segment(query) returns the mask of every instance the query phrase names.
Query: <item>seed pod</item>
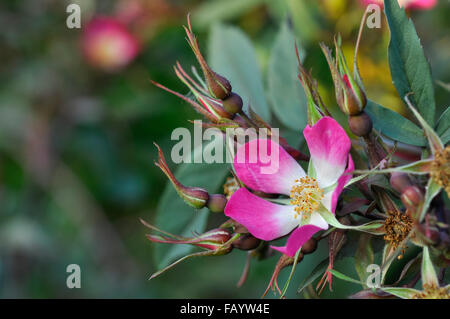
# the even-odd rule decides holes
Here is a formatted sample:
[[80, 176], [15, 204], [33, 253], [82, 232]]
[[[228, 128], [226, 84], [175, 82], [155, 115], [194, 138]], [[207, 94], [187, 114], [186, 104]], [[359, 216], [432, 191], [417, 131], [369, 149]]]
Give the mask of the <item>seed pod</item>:
[[315, 238], [311, 238], [302, 246], [301, 251], [304, 254], [309, 254], [315, 251], [317, 248], [318, 243], [316, 239]]
[[223, 107], [227, 112], [231, 114], [235, 114], [241, 112], [243, 104], [242, 98], [237, 94], [233, 92], [224, 100], [223, 101]]
[[369, 134], [371, 132], [372, 128], [372, 121], [369, 115], [368, 116], [365, 112], [361, 112], [361, 113], [357, 115], [353, 115], [348, 117], [348, 123], [351, 130], [355, 135], [360, 136], [365, 136]]
[[209, 195], [209, 197], [208, 201], [206, 205], [209, 209], [211, 212], [218, 213], [223, 213], [225, 207], [227, 203], [227, 200], [225, 196], [221, 194], [211, 194], [213, 195]]
[[241, 250], [252, 250], [257, 248], [261, 242], [261, 240], [255, 237], [250, 234], [243, 234], [245, 235], [241, 235], [238, 239], [233, 242], [233, 247], [234, 247]]
[[412, 185], [411, 181], [406, 173], [400, 172], [393, 172], [391, 175], [390, 179], [390, 183], [393, 188], [399, 192], [402, 193], [407, 187]]

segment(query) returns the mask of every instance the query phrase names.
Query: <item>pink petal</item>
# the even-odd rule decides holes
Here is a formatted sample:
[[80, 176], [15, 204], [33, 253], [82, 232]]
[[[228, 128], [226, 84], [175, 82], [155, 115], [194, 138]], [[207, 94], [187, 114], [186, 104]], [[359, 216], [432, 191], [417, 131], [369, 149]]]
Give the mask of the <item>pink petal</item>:
[[437, 3], [437, 0], [419, 0], [411, 2], [408, 6], [408, 8], [413, 9], [425, 10], [433, 8]]
[[335, 213], [337, 202], [340, 195], [347, 182], [352, 178], [352, 173], [354, 169], [354, 163], [349, 153], [348, 160], [348, 164], [347, 168], [338, 180], [337, 184], [335, 189], [325, 194], [323, 200], [322, 198], [322, 203], [327, 209], [333, 213]]
[[234, 159], [234, 167], [237, 177], [247, 186], [254, 190], [261, 191], [265, 193], [273, 193], [289, 195], [292, 187], [295, 183], [295, 180], [305, 176], [305, 173], [301, 166], [278, 144], [268, 139], [254, 139], [239, 148]]
[[306, 225], [299, 227], [295, 230], [292, 233], [289, 237], [286, 246], [281, 247], [271, 246], [273, 249], [277, 250], [286, 255], [293, 257], [301, 246], [309, 240], [314, 234], [322, 229], [316, 226], [312, 225]]
[[252, 235], [260, 239], [268, 241], [281, 237], [291, 232], [294, 228], [298, 226], [301, 218], [295, 219], [294, 214], [293, 206], [287, 205], [280, 205], [272, 203], [253, 194], [245, 188], [241, 188], [232, 195], [225, 208], [224, 214], [246, 227]]
[[[402, 7], [406, 6], [407, 9], [425, 10], [433, 8], [437, 3], [437, 0], [417, 0], [413, 1], [405, 0], [398, 0], [399, 4]], [[383, 0], [360, 0], [361, 3], [366, 6], [370, 4], [376, 4], [383, 8], [384, 5]]]
[[322, 117], [313, 127], [307, 126], [304, 130], [304, 135], [308, 145], [314, 167], [316, 171], [316, 177], [320, 187], [324, 188], [333, 184], [337, 181], [344, 171], [347, 164], [347, 159], [351, 146], [351, 142], [344, 129], [331, 117]]
[[335, 211], [338, 199], [343, 189], [347, 183], [352, 177], [352, 173], [354, 169], [354, 163], [349, 153], [348, 160], [348, 166], [343, 175], [339, 178], [337, 186], [333, 192], [331, 203], [331, 212], [335, 213]]

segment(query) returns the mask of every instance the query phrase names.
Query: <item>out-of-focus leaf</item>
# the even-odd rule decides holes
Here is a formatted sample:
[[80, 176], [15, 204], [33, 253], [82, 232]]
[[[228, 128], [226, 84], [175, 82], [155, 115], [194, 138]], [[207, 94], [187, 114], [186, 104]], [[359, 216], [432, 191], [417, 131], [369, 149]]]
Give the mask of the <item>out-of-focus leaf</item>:
[[367, 234], [361, 234], [355, 256], [355, 268], [360, 279], [364, 283], [366, 283], [367, 275], [368, 277], [367, 267], [374, 262], [374, 255], [371, 244], [371, 235]]
[[294, 46], [295, 42], [295, 38], [287, 23], [283, 23], [276, 37], [271, 53], [268, 69], [268, 84], [270, 101], [274, 112], [277, 117], [283, 124], [292, 129], [298, 131], [303, 129], [307, 124], [306, 96], [297, 76], [298, 72], [298, 64]]
[[287, 0], [286, 3], [294, 25], [295, 29], [297, 35], [306, 41], [310, 41], [315, 38], [316, 38], [321, 28], [320, 22], [321, 16], [316, 14], [317, 10], [316, 11], [317, 6], [316, 2], [312, 1], [304, 0]]
[[[163, 230], [179, 235], [190, 236], [195, 232], [203, 232], [205, 227], [208, 214], [208, 210], [204, 208], [200, 210], [196, 210], [188, 205], [179, 197], [171, 184], [167, 183], [165, 190], [160, 200], [155, 221], [155, 225]], [[210, 192], [216, 192], [219, 188], [228, 172], [228, 164], [185, 163], [180, 165], [178, 169], [175, 173], [176, 178], [182, 183], [187, 186], [194, 186], [204, 188]], [[193, 247], [189, 245], [168, 245], [160, 244], [155, 246], [155, 257], [159, 268], [166, 266], [176, 258], [189, 253]], [[201, 156], [203, 150], [199, 147], [193, 150], [193, 157]], [[201, 147], [204, 149], [205, 145]]]
[[435, 108], [434, 91], [430, 68], [423, 51], [423, 49], [413, 23], [407, 16], [404, 9], [401, 9], [397, 1], [385, 0], [384, 6], [391, 36], [388, 51], [389, 64], [393, 81], [396, 88], [402, 100], [407, 93], [414, 92], [412, 99], [415, 103], [419, 112], [430, 125], [434, 127], [435, 113]]
[[265, 97], [265, 92], [256, 54], [251, 42], [245, 34], [238, 28], [221, 24], [214, 24], [210, 33], [208, 49], [209, 51], [209, 61], [213, 70], [221, 75], [226, 77], [230, 82], [234, 91], [242, 97], [244, 102], [244, 110], [248, 110], [249, 103], [254, 111], [265, 120], [268, 121], [270, 117], [269, 109]]
[[256, 6], [266, 1], [264, 0], [248, 0], [244, 1], [240, 0], [216, 0], [205, 2], [200, 6], [193, 12], [192, 20], [194, 24], [200, 28], [203, 28], [208, 26], [215, 22], [222, 21], [234, 18], [244, 14]]
[[445, 144], [450, 141], [450, 107], [447, 107], [447, 108], [442, 114], [438, 121], [436, 128], [436, 132], [440, 137], [443, 144]]
[[305, 279], [300, 286], [297, 291], [299, 295], [307, 286], [311, 284], [322, 275], [328, 267], [329, 263], [329, 258], [326, 258], [316, 266], [309, 276], [305, 278]]
[[423, 132], [420, 128], [410, 121], [399, 114], [376, 103], [370, 100], [368, 100], [365, 111], [371, 118], [375, 129], [379, 131], [384, 135], [394, 140], [408, 144], [418, 146], [423, 146], [427, 145], [426, 139]]

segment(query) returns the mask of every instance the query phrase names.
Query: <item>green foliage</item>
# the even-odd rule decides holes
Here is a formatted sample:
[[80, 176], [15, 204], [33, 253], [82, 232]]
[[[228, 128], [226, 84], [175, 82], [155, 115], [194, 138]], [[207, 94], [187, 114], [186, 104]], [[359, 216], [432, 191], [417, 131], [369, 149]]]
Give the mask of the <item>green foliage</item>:
[[418, 146], [426, 146], [427, 142], [425, 137], [421, 128], [399, 114], [376, 103], [370, 100], [368, 100], [365, 110], [370, 116], [372, 120], [374, 128], [384, 135], [396, 141]]
[[[161, 229], [178, 235], [189, 237], [196, 233], [201, 233], [205, 230], [207, 218], [209, 213], [207, 208], [196, 210], [185, 203], [177, 194], [171, 183], [168, 183], [160, 199], [155, 220], [155, 225]], [[214, 164], [200, 163], [198, 164], [187, 163], [179, 165], [175, 173], [176, 178], [184, 185], [189, 186], [201, 187], [212, 193], [219, 191], [227, 174], [229, 173], [227, 164]], [[154, 250], [156, 263], [158, 268], [166, 266], [175, 259], [192, 251], [193, 246], [187, 245], [156, 245]], [[202, 150], [206, 144], [193, 150], [192, 158], [197, 158], [202, 155]]]
[[[271, 53], [268, 69], [268, 86], [269, 96], [273, 111], [276, 116], [285, 126], [298, 132], [302, 130], [307, 124], [307, 113], [306, 109], [307, 105], [306, 96], [298, 78], [298, 63], [295, 51], [294, 46], [296, 40], [294, 35], [287, 23], [283, 23], [280, 28], [276, 37]], [[302, 59], [303, 61], [303, 50], [301, 50]]]
[[405, 95], [411, 92], [414, 93], [413, 99], [418, 110], [425, 120], [432, 126], [434, 126], [435, 116], [435, 108], [434, 91], [429, 64], [424, 54], [423, 49], [413, 23], [407, 16], [404, 9], [400, 8], [397, 1], [385, 0], [385, 10], [386, 16], [389, 26], [391, 37], [388, 50], [389, 62], [390, 69], [393, 82], [402, 100]]
[[208, 51], [208, 59], [213, 70], [229, 79], [234, 91], [242, 97], [244, 102], [244, 110], [248, 110], [248, 105], [267, 122], [270, 118], [270, 114], [266, 98], [260, 69], [256, 53], [250, 40], [242, 31], [235, 27], [220, 24], [216, 24], [212, 26], [209, 38]]

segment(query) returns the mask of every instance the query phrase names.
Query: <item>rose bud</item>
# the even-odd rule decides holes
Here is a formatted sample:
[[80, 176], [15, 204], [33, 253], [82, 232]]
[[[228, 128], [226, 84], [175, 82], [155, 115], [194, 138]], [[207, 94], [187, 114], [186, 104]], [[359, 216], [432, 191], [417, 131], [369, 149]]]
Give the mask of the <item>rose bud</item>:
[[124, 67], [130, 63], [139, 53], [140, 47], [136, 38], [129, 32], [125, 26], [113, 18], [105, 17], [96, 17], [90, 21], [84, 30], [82, 37], [82, 47], [83, 53], [90, 65], [108, 71], [115, 71]]
[[166, 236], [154, 235], [146, 235], [147, 239], [153, 242], [161, 243], [176, 244], [189, 244], [200, 247], [210, 250], [216, 250], [221, 249], [226, 242], [231, 239], [231, 235], [228, 230], [220, 229], [213, 229], [198, 236], [189, 238], [178, 237], [174, 238], [170, 238]]
[[317, 249], [318, 243], [316, 239], [314, 238], [310, 238], [301, 248], [301, 252], [304, 254], [309, 254], [313, 252]]
[[401, 200], [404, 205], [408, 209], [415, 211], [419, 204], [424, 200], [424, 196], [422, 191], [416, 186], [409, 186], [402, 192], [401, 196]]
[[242, 109], [243, 103], [242, 98], [237, 94], [233, 92], [232, 92], [230, 96], [223, 100], [223, 106], [226, 111], [231, 114], [233, 114], [240, 113]]
[[248, 233], [249, 234], [243, 234], [233, 242], [233, 247], [234, 247], [241, 250], [251, 250], [255, 249], [260, 245], [261, 241], [261, 240], [255, 237]]
[[201, 188], [195, 187], [187, 187], [181, 184], [175, 177], [168, 167], [161, 149], [156, 143], [154, 143], [158, 150], [158, 162], [154, 164], [159, 167], [165, 174], [169, 179], [173, 185], [179, 196], [189, 205], [195, 208], [199, 209], [205, 207], [209, 199], [209, 195], [207, 191]]
[[192, 49], [202, 69], [209, 92], [213, 97], [218, 99], [223, 100], [231, 94], [232, 88], [230, 83], [227, 79], [213, 71], [209, 66], [201, 53], [197, 40], [192, 30], [189, 15], [188, 18], [188, 27], [184, 27], [187, 35], [188, 42]]
[[410, 177], [409, 179], [408, 174], [400, 172], [393, 172], [392, 174], [391, 172], [390, 182], [391, 186], [400, 193], [401, 193], [408, 187], [412, 185], [411, 182]]
[[213, 195], [209, 195], [209, 198], [207, 204], [206, 204], [210, 211], [216, 213], [223, 213], [225, 207], [227, 203], [227, 199], [225, 195], [219, 194], [211, 194]]
[[348, 118], [348, 123], [351, 130], [355, 135], [360, 136], [367, 136], [372, 130], [372, 121], [369, 115], [364, 112], [360, 112], [362, 113], [356, 115], [350, 116]]
[[335, 88], [336, 97], [338, 105], [343, 112], [348, 115], [356, 115], [362, 112], [366, 105], [367, 101], [362, 82], [361, 82], [359, 74], [356, 69], [354, 76], [350, 72], [341, 48], [341, 40], [339, 36], [338, 39], [335, 39], [336, 57], [337, 58], [333, 59], [331, 52], [324, 44], [320, 44], [325, 55], [331, 71]]

